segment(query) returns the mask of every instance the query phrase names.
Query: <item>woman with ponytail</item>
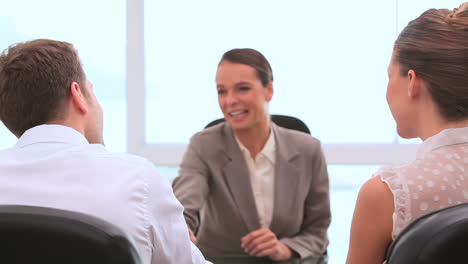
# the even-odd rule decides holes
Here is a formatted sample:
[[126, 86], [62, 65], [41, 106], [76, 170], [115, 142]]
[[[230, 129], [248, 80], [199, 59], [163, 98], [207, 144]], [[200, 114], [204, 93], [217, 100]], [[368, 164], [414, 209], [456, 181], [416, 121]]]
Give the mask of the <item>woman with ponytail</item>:
[[430, 9], [407, 25], [396, 40], [388, 72], [387, 102], [397, 125], [398, 134], [404, 138], [421, 138], [423, 142], [419, 149], [415, 160], [404, 166], [380, 169], [360, 190], [353, 218], [347, 264], [379, 264], [383, 262], [387, 248], [405, 227], [417, 218], [436, 210], [468, 202], [468, 179], [465, 171], [468, 171], [468, 2], [453, 10], [441, 9]]

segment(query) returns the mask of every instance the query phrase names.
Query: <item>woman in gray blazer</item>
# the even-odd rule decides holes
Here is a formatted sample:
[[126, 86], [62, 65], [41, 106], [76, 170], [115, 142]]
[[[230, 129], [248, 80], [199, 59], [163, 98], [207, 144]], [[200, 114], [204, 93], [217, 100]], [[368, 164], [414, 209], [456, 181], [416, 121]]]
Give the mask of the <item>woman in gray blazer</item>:
[[191, 235], [196, 234], [197, 246], [206, 254], [214, 255], [233, 254], [247, 254], [260, 257], [269, 257], [274, 260], [283, 260], [295, 256], [304, 257], [324, 254], [328, 245], [327, 232], [330, 222], [329, 187], [326, 163], [318, 140], [307, 134], [280, 127], [271, 122], [268, 110], [268, 104], [273, 95], [273, 79], [271, 67], [265, 57], [254, 49], [233, 49], [224, 54], [218, 66], [216, 81], [219, 105], [226, 121], [195, 134], [191, 140], [180, 167], [179, 175], [174, 181], [173, 186], [175, 194], [185, 208], [184, 214]]

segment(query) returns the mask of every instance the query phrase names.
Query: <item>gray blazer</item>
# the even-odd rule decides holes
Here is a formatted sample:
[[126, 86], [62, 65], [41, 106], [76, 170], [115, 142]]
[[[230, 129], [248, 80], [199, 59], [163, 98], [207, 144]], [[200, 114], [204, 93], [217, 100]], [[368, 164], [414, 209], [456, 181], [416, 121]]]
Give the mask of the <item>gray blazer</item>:
[[[206, 129], [194, 135], [191, 140], [180, 167], [179, 175], [173, 182], [174, 193], [185, 208], [184, 215], [187, 223], [197, 237], [197, 245], [203, 253], [212, 255], [229, 254], [246, 254], [241, 247], [240, 237], [261, 228], [246, 163], [230, 127], [226, 122]], [[275, 138], [276, 154], [273, 216], [270, 228], [278, 238], [303, 258], [312, 255], [322, 255], [328, 246], [327, 232], [331, 219], [329, 199], [329, 183], [326, 163], [321, 148], [320, 142], [308, 134], [280, 127], [272, 123]]]

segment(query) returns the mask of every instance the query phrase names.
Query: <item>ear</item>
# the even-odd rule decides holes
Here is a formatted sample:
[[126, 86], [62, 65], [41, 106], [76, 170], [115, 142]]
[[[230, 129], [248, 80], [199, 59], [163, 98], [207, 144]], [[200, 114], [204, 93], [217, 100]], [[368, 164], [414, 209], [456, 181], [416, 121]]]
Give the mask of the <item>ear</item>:
[[81, 90], [81, 88], [78, 83], [74, 82], [71, 83], [70, 90], [71, 102], [72, 104], [80, 113], [85, 114], [88, 112], [88, 109], [84, 95]]
[[272, 98], [273, 94], [273, 83], [274, 82], [270, 81], [265, 89], [266, 89], [265, 94], [265, 100], [268, 102], [270, 102]]
[[409, 97], [413, 98], [418, 96], [420, 94], [421, 90], [421, 81], [420, 77], [417, 76], [415, 71], [413, 70], [409, 70], [407, 74], [408, 82], [409, 80], [408, 91], [408, 97]]

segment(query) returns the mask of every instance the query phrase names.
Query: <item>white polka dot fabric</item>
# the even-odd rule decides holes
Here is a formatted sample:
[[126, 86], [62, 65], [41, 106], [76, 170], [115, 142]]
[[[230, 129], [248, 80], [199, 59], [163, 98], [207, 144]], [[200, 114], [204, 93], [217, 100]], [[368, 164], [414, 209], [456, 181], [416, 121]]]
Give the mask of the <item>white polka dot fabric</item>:
[[382, 168], [374, 175], [380, 177], [389, 187], [393, 194], [395, 209], [393, 216], [393, 230], [392, 235], [394, 239], [409, 223], [419, 217], [432, 211], [458, 204], [468, 202], [468, 181], [466, 171], [468, 164], [468, 127], [463, 128], [453, 128], [444, 130], [438, 134], [427, 139], [421, 146], [418, 152], [416, 160], [406, 165], [400, 167]]

